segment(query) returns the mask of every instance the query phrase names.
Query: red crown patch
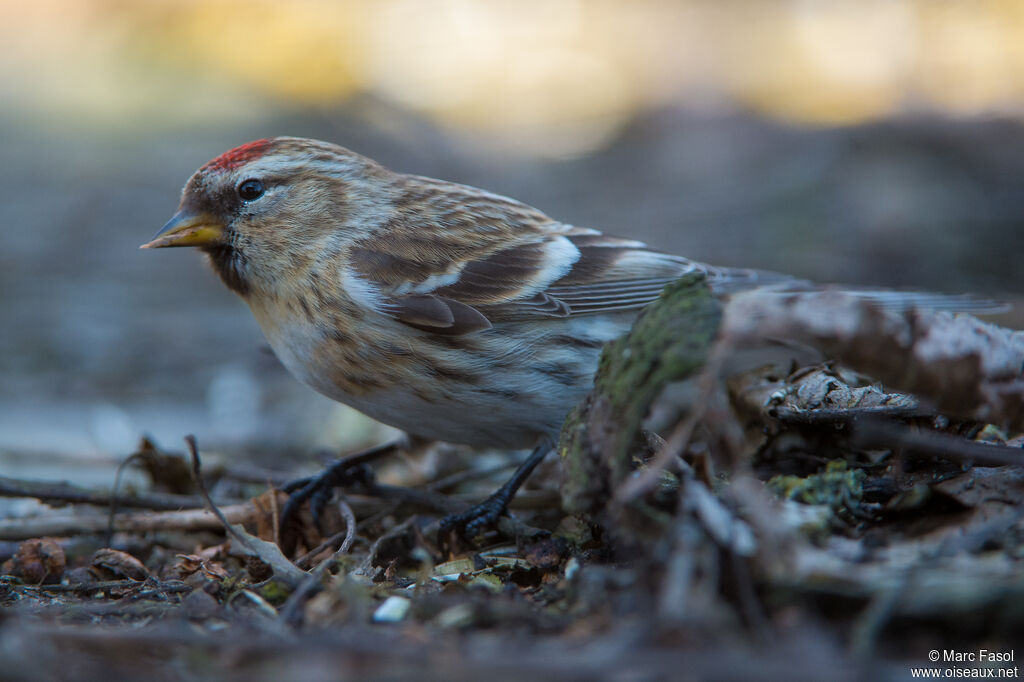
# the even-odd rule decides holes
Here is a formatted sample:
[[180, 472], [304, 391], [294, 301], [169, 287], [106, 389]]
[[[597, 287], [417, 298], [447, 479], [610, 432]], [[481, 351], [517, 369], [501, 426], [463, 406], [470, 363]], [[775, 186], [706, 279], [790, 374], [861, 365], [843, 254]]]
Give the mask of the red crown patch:
[[271, 139], [260, 139], [236, 147], [220, 155], [203, 166], [201, 170], [208, 171], [228, 171], [233, 170], [263, 155], [272, 143]]

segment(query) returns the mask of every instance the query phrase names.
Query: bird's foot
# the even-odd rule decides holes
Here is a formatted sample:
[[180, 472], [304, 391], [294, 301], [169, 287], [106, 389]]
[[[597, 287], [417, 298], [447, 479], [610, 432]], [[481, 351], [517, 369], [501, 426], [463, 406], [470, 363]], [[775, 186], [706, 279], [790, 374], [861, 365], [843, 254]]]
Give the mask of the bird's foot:
[[353, 464], [346, 461], [348, 457], [339, 460], [317, 475], [294, 480], [286, 484], [281, 489], [290, 494], [281, 514], [281, 528], [287, 527], [296, 516], [301, 506], [308, 501], [314, 524], [319, 527], [322, 513], [332, 495], [335, 488], [360, 485], [366, 487], [372, 487], [374, 480], [373, 470], [363, 462]]
[[471, 540], [481, 533], [496, 526], [502, 516], [506, 514], [510, 502], [518, 490], [551, 448], [550, 442], [546, 439], [536, 447], [508, 481], [492, 495], [480, 503], [462, 512], [448, 515], [441, 520], [438, 532], [438, 546], [444, 547], [454, 530], [460, 538]]
[[373, 460], [401, 449], [405, 445], [404, 441], [395, 441], [344, 457], [339, 459], [317, 475], [294, 480], [282, 486], [282, 490], [290, 495], [281, 512], [280, 521], [282, 548], [286, 554], [291, 554], [297, 542], [296, 530], [299, 508], [308, 501], [314, 526], [320, 528], [323, 511], [330, 500], [335, 488], [357, 486], [371, 490], [375, 484], [374, 474], [368, 463]]
[[499, 490], [488, 498], [464, 511], [446, 516], [440, 522], [438, 533], [438, 539], [439, 545], [443, 545], [452, 532], [456, 532], [460, 538], [471, 540], [482, 533], [495, 527], [502, 516], [506, 514], [510, 496], [503, 490]]

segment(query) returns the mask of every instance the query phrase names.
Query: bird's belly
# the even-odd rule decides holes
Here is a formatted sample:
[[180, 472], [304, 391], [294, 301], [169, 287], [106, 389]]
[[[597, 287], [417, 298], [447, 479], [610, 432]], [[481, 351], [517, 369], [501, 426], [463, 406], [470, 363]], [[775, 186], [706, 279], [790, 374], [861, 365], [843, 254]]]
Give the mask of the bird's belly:
[[529, 371], [504, 372], [497, 383], [487, 380], [476, 382], [418, 377], [374, 377], [366, 384], [373, 387], [364, 391], [352, 386], [350, 381], [338, 382], [329, 380], [326, 371], [302, 377], [305, 382], [328, 397], [353, 407], [373, 419], [421, 437], [483, 448], [519, 449], [533, 447], [541, 436], [556, 434], [566, 414], [588, 389], [589, 381], [574, 381], [570, 384], [553, 381]]
[[353, 407], [374, 419], [420, 437], [483, 448], [517, 449], [533, 447], [543, 435], [556, 432], [553, 422], [560, 422], [560, 418], [551, 419], [553, 414], [564, 415], [560, 409], [553, 413], [549, 406], [533, 404], [524, 399], [511, 404], [505, 399], [495, 399], [479, 393], [468, 393], [462, 396], [424, 398], [399, 387], [377, 391], [371, 399], [327, 393], [332, 397]]
[[534, 329], [491, 329], [458, 341], [424, 337], [401, 326], [393, 335], [381, 335], [379, 325], [371, 329], [354, 329], [349, 336], [330, 335], [297, 325], [270, 327], [260, 324], [279, 359], [295, 377], [326, 396], [350, 406], [376, 420], [421, 437], [474, 446], [513, 449], [533, 447], [542, 436], [556, 436], [565, 416], [590, 388], [600, 349], [598, 344], [586, 347], [551, 347], [537, 343]]

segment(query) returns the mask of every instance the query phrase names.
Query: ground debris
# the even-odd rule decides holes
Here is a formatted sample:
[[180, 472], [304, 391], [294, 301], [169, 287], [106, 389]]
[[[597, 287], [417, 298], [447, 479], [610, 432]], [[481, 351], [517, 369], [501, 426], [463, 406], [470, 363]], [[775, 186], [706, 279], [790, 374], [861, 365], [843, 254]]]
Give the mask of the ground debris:
[[14, 576], [29, 584], [58, 583], [62, 579], [66, 566], [66, 559], [64, 550], [54, 539], [45, 537], [22, 542], [19, 546], [13, 557], [4, 562], [0, 569], [3, 574]]
[[105, 548], [96, 551], [91, 558], [89, 568], [90, 572], [100, 580], [128, 579], [142, 581], [150, 574], [142, 562], [125, 552], [113, 549]]
[[[196, 444], [191, 481], [181, 480], [180, 459], [140, 446], [155, 489], [124, 496], [67, 486], [35, 488], [4, 479], [0, 489], [78, 506], [0, 522], [0, 534], [21, 542], [0, 545], [0, 665], [10, 679], [91, 679], [99, 673], [160, 680], [403, 679], [487, 680], [718, 679], [905, 679], [909, 660], [924, 667], [929, 649], [1009, 649], [1024, 625], [1024, 445], [1017, 416], [1008, 412], [1015, 382], [1002, 362], [981, 360], [987, 344], [1012, 356], [1018, 337], [968, 322], [879, 312], [830, 297], [741, 299], [742, 324], [721, 308], [698, 277], [671, 286], [626, 339], [607, 347], [594, 390], [565, 423], [557, 462], [545, 462], [516, 501], [515, 514], [476, 546], [441, 547], [436, 534], [438, 517], [485, 497], [506, 475], [509, 461], [450, 448], [383, 465], [378, 482], [338, 492], [316, 522], [306, 507], [297, 514], [295, 552], [282, 553], [279, 521], [286, 494], [243, 477], [226, 489], [251, 491], [248, 498], [211, 499], [208, 485], [232, 477], [228, 468], [201, 478]], [[788, 359], [737, 370], [724, 361], [740, 346], [785, 330], [847, 362]], [[933, 381], [950, 365], [965, 396], [944, 396]], [[884, 336], [870, 348], [855, 349], [861, 323]], [[964, 332], [977, 341], [966, 350], [939, 339]], [[154, 508], [110, 508], [110, 500], [130, 498]], [[168, 500], [186, 501], [190, 508], [165, 510]], [[832, 316], [809, 322], [827, 302]], [[898, 372], [900, 362], [915, 365], [916, 376]], [[648, 431], [657, 413], [661, 436]], [[871, 357], [882, 346], [895, 357]]]
[[895, 389], [908, 391], [946, 413], [1002, 425], [1017, 431], [1024, 429], [1024, 332], [1002, 328], [967, 315], [921, 310], [889, 311], [861, 298], [838, 291], [779, 293], [769, 290], [758, 290], [737, 295], [726, 309], [722, 333], [735, 347], [777, 338], [814, 347], [853, 369], [865, 373]]

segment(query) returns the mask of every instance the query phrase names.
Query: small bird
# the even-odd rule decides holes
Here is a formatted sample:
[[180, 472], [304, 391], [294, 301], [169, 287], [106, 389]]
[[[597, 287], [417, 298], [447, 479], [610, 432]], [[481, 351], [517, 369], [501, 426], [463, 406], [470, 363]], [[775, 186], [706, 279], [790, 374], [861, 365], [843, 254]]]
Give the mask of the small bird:
[[[474, 446], [508, 449], [535, 448], [519, 476], [522, 480], [550, 448], [567, 413], [590, 388], [603, 344], [626, 333], [639, 310], [657, 298], [665, 285], [687, 273], [701, 271], [716, 294], [795, 280], [750, 270], [714, 267], [648, 248], [642, 243], [563, 223], [524, 203], [474, 187], [391, 171], [370, 159], [331, 143], [291, 137], [258, 140], [229, 150], [198, 169], [185, 185], [178, 211], [146, 247], [198, 246], [225, 284], [247, 302], [279, 359], [295, 377], [327, 396], [414, 436]], [[519, 481], [479, 514], [487, 524], [503, 511]], [[913, 301], [898, 293], [895, 302]]]

